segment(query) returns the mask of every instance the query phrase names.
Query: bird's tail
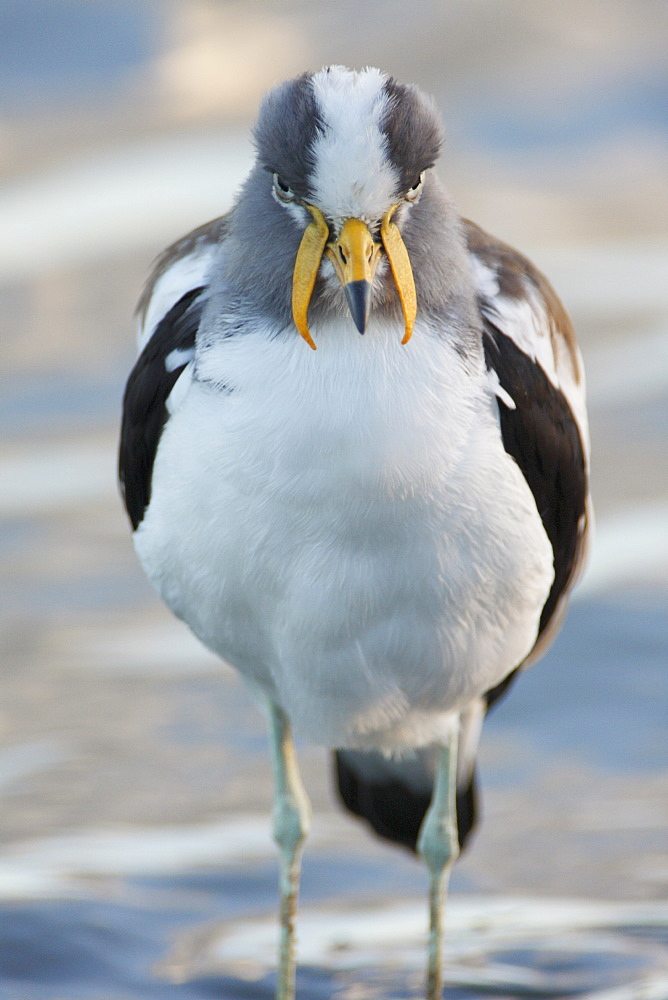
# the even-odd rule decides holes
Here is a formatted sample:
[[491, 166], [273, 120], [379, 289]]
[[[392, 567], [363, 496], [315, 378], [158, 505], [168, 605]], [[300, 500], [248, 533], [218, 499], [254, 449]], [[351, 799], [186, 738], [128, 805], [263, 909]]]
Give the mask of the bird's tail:
[[[410, 757], [398, 759], [373, 751], [341, 750], [334, 753], [335, 772], [340, 798], [349, 811], [367, 821], [379, 836], [415, 851], [421, 825], [431, 800], [438, 754], [434, 747], [415, 751]], [[464, 847], [476, 823], [478, 812], [478, 801], [475, 759], [484, 706], [482, 702], [469, 707], [462, 715], [460, 729], [457, 791], [456, 798], [458, 835], [460, 848]]]

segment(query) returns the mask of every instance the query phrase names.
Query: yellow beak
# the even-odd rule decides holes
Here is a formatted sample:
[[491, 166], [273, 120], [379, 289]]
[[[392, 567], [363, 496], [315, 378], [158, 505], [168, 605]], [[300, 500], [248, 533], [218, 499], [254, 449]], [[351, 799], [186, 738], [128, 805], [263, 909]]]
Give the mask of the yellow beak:
[[334, 270], [345, 292], [353, 321], [362, 335], [365, 331], [370, 309], [373, 282], [382, 245], [375, 242], [366, 224], [357, 218], [350, 218], [345, 221], [337, 241], [328, 243], [325, 252], [334, 265]]
[[337, 240], [329, 241], [329, 228], [321, 212], [313, 206], [306, 205], [314, 220], [305, 229], [295, 262], [293, 274], [292, 307], [294, 322], [300, 334], [315, 351], [316, 347], [308, 329], [307, 313], [323, 254], [327, 254], [345, 291], [351, 315], [359, 332], [364, 333], [369, 315], [373, 282], [380, 255], [384, 251], [388, 258], [404, 315], [405, 330], [402, 345], [410, 339], [417, 311], [415, 288], [409, 257], [398, 227], [390, 220], [396, 205], [387, 212], [381, 223], [381, 243], [376, 242], [367, 225], [358, 218], [350, 218], [345, 221]]

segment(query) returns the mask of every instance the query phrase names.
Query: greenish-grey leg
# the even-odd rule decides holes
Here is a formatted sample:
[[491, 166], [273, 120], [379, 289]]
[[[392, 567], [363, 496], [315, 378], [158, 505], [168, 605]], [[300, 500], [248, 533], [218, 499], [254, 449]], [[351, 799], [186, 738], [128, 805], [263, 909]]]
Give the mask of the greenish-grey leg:
[[458, 728], [454, 725], [449, 742], [441, 747], [431, 804], [422, 825], [418, 841], [418, 851], [428, 867], [430, 884], [429, 895], [429, 938], [426, 994], [427, 1000], [440, 1000], [443, 986], [443, 914], [450, 870], [459, 853], [456, 813], [456, 792]]
[[310, 826], [311, 811], [309, 802], [300, 777], [290, 725], [285, 713], [271, 701], [269, 705], [271, 744], [273, 761], [274, 783], [273, 833], [280, 850], [280, 935], [277, 1000], [293, 1000], [295, 993], [295, 942], [294, 925], [298, 898], [301, 862], [301, 850]]

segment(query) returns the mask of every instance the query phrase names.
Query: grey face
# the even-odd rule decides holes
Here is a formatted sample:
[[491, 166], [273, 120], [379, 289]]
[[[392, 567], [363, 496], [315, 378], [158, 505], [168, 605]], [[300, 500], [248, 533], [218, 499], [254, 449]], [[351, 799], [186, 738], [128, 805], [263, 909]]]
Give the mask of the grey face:
[[[430, 170], [438, 157], [443, 138], [441, 123], [433, 104], [415, 87], [401, 84], [373, 68], [356, 73], [336, 66], [311, 74], [304, 74], [273, 89], [264, 100], [254, 134], [258, 157], [236, 213], [248, 248], [245, 259], [244, 294], [275, 313], [290, 309], [296, 328], [313, 348], [306, 313], [322, 314], [348, 306], [354, 325], [363, 334], [370, 312], [404, 313], [404, 343], [409, 339], [417, 309], [416, 293], [421, 306], [428, 306], [434, 291], [446, 291], [450, 278], [443, 273], [434, 279], [434, 269], [443, 271], [448, 256], [443, 238], [450, 208]], [[442, 265], [433, 263], [440, 244]], [[417, 281], [412, 276], [418, 262], [421, 272]]]

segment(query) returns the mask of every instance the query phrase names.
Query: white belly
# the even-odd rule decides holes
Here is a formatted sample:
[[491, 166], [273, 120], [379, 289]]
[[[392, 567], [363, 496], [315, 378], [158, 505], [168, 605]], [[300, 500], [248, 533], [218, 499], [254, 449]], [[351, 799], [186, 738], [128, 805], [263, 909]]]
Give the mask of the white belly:
[[147, 573], [167, 603], [203, 641], [284, 706], [298, 732], [324, 745], [393, 748], [424, 745], [438, 738], [451, 713], [501, 680], [530, 651], [553, 576], [552, 553], [530, 492], [516, 464], [502, 450], [494, 403], [483, 376], [468, 375], [457, 352], [419, 330], [405, 347], [373, 327], [362, 339], [346, 324], [316, 338], [320, 349], [314, 354], [296, 337], [288, 343], [250, 335], [218, 344], [200, 362], [204, 377], [220, 371], [231, 391], [227, 396], [195, 381], [167, 426], [156, 458], [151, 505], [136, 535], [136, 546]]

